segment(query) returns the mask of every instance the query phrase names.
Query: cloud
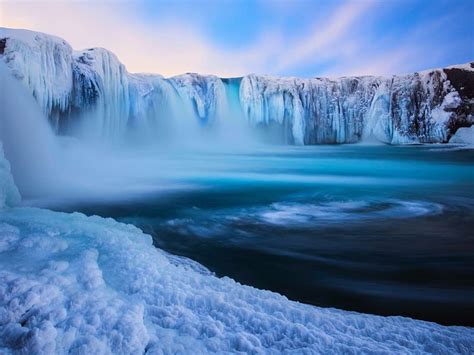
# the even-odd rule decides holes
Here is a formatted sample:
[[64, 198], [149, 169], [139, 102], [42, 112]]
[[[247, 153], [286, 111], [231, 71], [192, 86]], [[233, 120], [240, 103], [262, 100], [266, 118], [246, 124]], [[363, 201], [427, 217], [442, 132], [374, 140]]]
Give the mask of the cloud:
[[272, 28], [249, 40], [247, 45], [239, 48], [221, 48], [206, 36], [200, 28], [187, 22], [164, 20], [154, 23], [145, 23], [140, 17], [133, 2], [105, 2], [100, 3], [76, 2], [55, 2], [51, 3], [37, 2], [12, 2], [2, 3], [2, 25], [6, 27], [30, 29], [57, 35], [65, 39], [76, 49], [82, 49], [90, 47], [104, 47], [115, 53], [131, 72], [155, 72], [168, 76], [188, 72], [210, 73], [222, 76], [237, 76], [252, 73], [280, 74], [291, 72], [292, 68], [313, 62], [314, 63], [341, 56], [354, 45], [346, 39], [352, 24], [371, 8], [372, 1], [367, 0], [342, 4], [333, 11], [328, 21], [314, 25], [312, 31], [297, 40], [291, 39], [291, 34], [282, 34], [279, 28]]
[[[379, 35], [377, 43], [368, 43], [359, 39], [353, 39], [359, 46], [350, 58], [342, 58], [322, 74], [330, 77], [345, 76], [370, 75], [388, 75], [409, 73], [416, 71], [432, 69], [438, 63], [442, 63], [446, 53], [455, 51], [463, 45], [462, 39], [454, 40], [448, 42], [440, 40], [439, 33], [445, 29], [456, 20], [456, 14], [447, 14], [443, 16], [429, 19], [419, 23], [415, 26], [408, 29], [404, 36], [396, 37]], [[384, 42], [391, 44], [383, 47]], [[463, 64], [461, 63], [448, 63], [452, 64]]]
[[304, 64], [313, 61], [321, 61], [341, 55], [347, 47], [348, 38], [355, 22], [361, 19], [373, 6], [373, 1], [365, 0], [367, 1], [347, 2], [343, 3], [332, 12], [327, 21], [315, 25], [312, 31], [287, 49], [279, 61], [276, 68], [278, 71], [285, 70], [294, 66]]
[[252, 68], [259, 69], [262, 51], [268, 43], [255, 43], [247, 49], [240, 51], [222, 50], [204, 36], [199, 28], [191, 27], [186, 23], [165, 20], [152, 24], [145, 24], [140, 20], [133, 3], [123, 3], [117, 4], [112, 2], [95, 4], [85, 2], [25, 3], [1, 3], [2, 14], [1, 25], [5, 27], [30, 29], [60, 36], [66, 40], [77, 50], [92, 47], [104, 47], [115, 53], [131, 72], [154, 72], [168, 76], [188, 72], [212, 73], [223, 76], [232, 76], [245, 74]]
[[[369, 74], [384, 75], [423, 69], [446, 58], [446, 53], [456, 51], [463, 43], [446, 42], [440, 45], [437, 36], [451, 23], [456, 22], [454, 15], [420, 21], [415, 28], [404, 28], [405, 37], [401, 39], [386, 29], [380, 14], [382, 7], [390, 17], [390, 6], [374, 0], [341, 1], [334, 5], [330, 3], [320, 15], [305, 20], [312, 21], [307, 32], [301, 32], [296, 21], [291, 28], [279, 26], [277, 21], [269, 21], [271, 27], [267, 27], [247, 40], [245, 44], [235, 48], [220, 45], [202, 26], [206, 25], [192, 20], [192, 13], [180, 13], [172, 18], [154, 16], [146, 21], [139, 9], [143, 3], [131, 1], [117, 2], [0, 2], [0, 20], [2, 27], [25, 28], [57, 35], [65, 39], [76, 49], [95, 47], [104, 47], [115, 53], [131, 72], [153, 72], [168, 76], [189, 72], [218, 75], [224, 77], [244, 75], [250, 73], [281, 75], [302, 73], [306, 76], [333, 76]], [[318, 8], [309, 3], [264, 1], [269, 16], [288, 18], [302, 10]], [[190, 6], [189, 11], [197, 10], [195, 6]], [[301, 23], [302, 28], [307, 27], [307, 23]], [[294, 6], [303, 6], [295, 11]], [[425, 53], [431, 53], [428, 59]]]

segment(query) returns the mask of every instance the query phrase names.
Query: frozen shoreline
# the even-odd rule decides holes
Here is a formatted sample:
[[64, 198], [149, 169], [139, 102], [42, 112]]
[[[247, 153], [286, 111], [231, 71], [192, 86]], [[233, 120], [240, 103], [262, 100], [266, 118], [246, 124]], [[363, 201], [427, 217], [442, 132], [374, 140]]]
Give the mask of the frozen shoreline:
[[32, 208], [12, 208], [0, 212], [0, 230], [2, 235], [0, 266], [0, 301], [1, 317], [0, 348], [9, 352], [17, 350], [50, 353], [74, 351], [101, 353], [118, 352], [123, 353], [192, 351], [196, 353], [239, 351], [259, 353], [278, 353], [284, 351], [294, 351], [310, 353], [345, 352], [352, 351], [412, 353], [471, 353], [474, 349], [474, 329], [464, 327], [448, 327], [428, 322], [399, 317], [383, 317], [311, 306], [291, 301], [278, 294], [241, 285], [228, 278], [218, 278], [182, 259], [171, 257], [152, 246], [151, 238], [133, 226], [94, 216], [90, 218], [78, 213], [68, 214]]

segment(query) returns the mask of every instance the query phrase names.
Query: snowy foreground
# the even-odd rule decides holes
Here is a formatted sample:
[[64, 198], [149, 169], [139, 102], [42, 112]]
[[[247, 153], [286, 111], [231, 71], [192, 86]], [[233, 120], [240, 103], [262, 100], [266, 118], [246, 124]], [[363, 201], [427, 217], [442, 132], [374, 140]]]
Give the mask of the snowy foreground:
[[401, 317], [383, 317], [315, 307], [294, 302], [278, 294], [241, 285], [228, 278], [218, 278], [200, 265], [188, 259], [172, 256], [152, 246], [152, 238], [133, 226], [98, 217], [87, 217], [79, 213], [67, 214], [32, 208], [7, 207], [18, 202], [19, 196], [9, 170], [9, 165], [0, 149], [0, 264], [0, 353], [76, 353], [89, 354], [114, 353], [206, 353], [213, 352], [278, 353], [282, 352], [303, 353], [470, 353], [474, 353], [474, 328], [448, 327]]
[[144, 352], [173, 353], [180, 351], [196, 353], [234, 351], [262, 353], [288, 351], [307, 353], [386, 352], [470, 353], [474, 352], [474, 329], [460, 327], [446, 327], [431, 323], [399, 317], [383, 317], [319, 308], [290, 301], [278, 294], [241, 285], [228, 278], [218, 279], [201, 266], [188, 260], [171, 256], [153, 247], [151, 237], [132, 226], [97, 217], [87, 217], [81, 214], [67, 214], [29, 208], [18, 208], [4, 211], [0, 216], [0, 349], [50, 353], [76, 351], [86, 354], [97, 353], [140, 353]]

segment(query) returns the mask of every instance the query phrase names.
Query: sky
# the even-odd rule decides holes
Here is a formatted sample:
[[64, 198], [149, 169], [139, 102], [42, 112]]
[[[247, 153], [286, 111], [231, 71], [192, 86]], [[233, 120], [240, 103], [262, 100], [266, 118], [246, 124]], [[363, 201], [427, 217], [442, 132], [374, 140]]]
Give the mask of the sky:
[[115, 53], [131, 72], [150, 72], [169, 76], [190, 72], [230, 77], [254, 73], [271, 75], [304, 77], [358, 75], [392, 75], [474, 61], [474, 0], [333, 0], [203, 0], [147, 1], [18, 1], [0, 0], [0, 27], [23, 28], [53, 34], [63, 38], [76, 50], [101, 46]]

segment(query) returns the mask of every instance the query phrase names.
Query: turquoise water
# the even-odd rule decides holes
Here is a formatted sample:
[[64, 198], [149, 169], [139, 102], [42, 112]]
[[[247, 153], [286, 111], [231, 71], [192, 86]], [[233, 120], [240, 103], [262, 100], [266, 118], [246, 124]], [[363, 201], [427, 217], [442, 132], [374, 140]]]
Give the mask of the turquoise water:
[[457, 150], [447, 146], [418, 146], [404, 147], [343, 145], [310, 147], [280, 147], [260, 149], [251, 153], [141, 153], [141, 166], [147, 165], [146, 174], [141, 174], [137, 166], [136, 179], [130, 176], [122, 198], [62, 203], [52, 207], [66, 211], [79, 210], [88, 214], [98, 214], [136, 225], [152, 235], [156, 246], [172, 253], [186, 256], [201, 263], [220, 276], [229, 276], [242, 283], [279, 292], [294, 300], [317, 305], [387, 315], [402, 315], [449, 324], [474, 324], [474, 150], [462, 149]]

